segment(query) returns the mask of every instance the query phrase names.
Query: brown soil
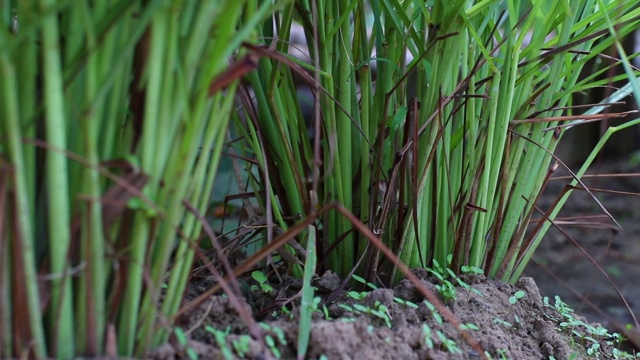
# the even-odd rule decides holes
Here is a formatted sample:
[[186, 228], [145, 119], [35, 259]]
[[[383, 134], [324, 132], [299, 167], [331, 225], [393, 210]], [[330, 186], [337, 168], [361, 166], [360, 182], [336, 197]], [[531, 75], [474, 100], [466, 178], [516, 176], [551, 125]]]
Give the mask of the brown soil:
[[[413, 285], [406, 279], [394, 289], [373, 290], [360, 300], [344, 294], [327, 307], [328, 320], [322, 312], [315, 313], [307, 358], [317, 359], [324, 355], [328, 359], [481, 359], [480, 354], [467, 344], [455, 328], [429, 309]], [[483, 276], [467, 276], [461, 279], [474, 290], [457, 286], [455, 298], [444, 303], [468, 328], [468, 332], [493, 359], [569, 359], [573, 353], [578, 360], [586, 355], [586, 347], [594, 345], [590, 340], [580, 340], [578, 335], [594, 337], [604, 354], [612, 352], [604, 337], [598, 337], [590, 333], [585, 326], [560, 326], [561, 322], [573, 321], [578, 324], [586, 320], [567, 311], [565, 317], [557, 311], [552, 300], [545, 304], [534, 281], [526, 276], [514, 286], [494, 280], [487, 281]], [[227, 297], [215, 296], [193, 313], [183, 325], [184, 329], [193, 329], [189, 346], [203, 358], [224, 358], [212, 332], [205, 329], [209, 326], [221, 331], [229, 331], [225, 341], [229, 348], [242, 337], [248, 340], [246, 326], [239, 318]], [[275, 341], [282, 359], [295, 359], [298, 328], [296, 316], [284, 316], [276, 310], [277, 317], [262, 319], [272, 329], [280, 329], [284, 338], [282, 342]], [[274, 358], [274, 353], [257, 341], [250, 340], [245, 355], [248, 359], [261, 359]], [[328, 273], [315, 282], [324, 298], [338, 287], [339, 280], [335, 274]], [[345, 310], [345, 305], [353, 308], [356, 303], [371, 309], [380, 309], [380, 305], [386, 306], [389, 322], [378, 316]], [[300, 290], [297, 281], [288, 281], [286, 286], [276, 288], [274, 292], [279, 294], [278, 298], [290, 298]], [[153, 359], [173, 359], [180, 347], [167, 344], [153, 353]], [[427, 288], [436, 293], [438, 281], [428, 275], [427, 271], [417, 268], [416, 273]], [[259, 299], [250, 303], [254, 314], [260, 313], [263, 306], [269, 307], [274, 299], [265, 304]], [[203, 284], [193, 286], [190, 297], [211, 286], [206, 279]], [[394, 298], [406, 299], [419, 306], [414, 307], [399, 303]], [[278, 332], [269, 329], [266, 333], [277, 339]], [[294, 306], [290, 314], [296, 314], [298, 309]], [[431, 333], [425, 332], [425, 323]], [[317, 282], [325, 282], [320, 287]]]

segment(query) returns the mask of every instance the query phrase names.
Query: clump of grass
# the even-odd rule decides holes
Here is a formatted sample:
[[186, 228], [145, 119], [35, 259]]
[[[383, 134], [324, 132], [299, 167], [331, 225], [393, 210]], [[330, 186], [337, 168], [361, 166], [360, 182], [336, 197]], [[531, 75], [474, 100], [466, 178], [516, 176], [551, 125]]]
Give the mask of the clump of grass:
[[[583, 107], [573, 105], [573, 95], [601, 85], [593, 76], [579, 77], [585, 64], [639, 26], [640, 2], [592, 1], [428, 1], [392, 1], [296, 2], [260, 31], [270, 45], [256, 71], [248, 75], [241, 106], [236, 110], [231, 149], [245, 161], [248, 190], [253, 193], [264, 215], [264, 247], [241, 268], [246, 269], [281, 245], [293, 257], [307, 244], [306, 226], [314, 222], [319, 272], [330, 269], [343, 276], [360, 275], [368, 282], [390, 283], [399, 279], [401, 266], [433, 268], [446, 263], [450, 273], [440, 273], [443, 293], [464, 267], [515, 283], [566, 198], [547, 212], [534, 228], [529, 227], [539, 195], [560, 163], [552, 154], [566, 129], [588, 120], [598, 120], [603, 107], [594, 107], [582, 115]], [[287, 54], [292, 48], [290, 32], [293, 23], [303, 26], [307, 57], [302, 61]], [[296, 94], [301, 83], [311, 91], [314, 108], [310, 119], [303, 116]], [[292, 273], [302, 275], [296, 263], [288, 261]], [[590, 161], [574, 177], [578, 184]], [[630, 66], [625, 77], [634, 79]]]
[[[246, 141], [233, 143], [236, 151], [256, 160], [247, 164], [248, 180], [266, 216], [267, 228], [288, 229], [297, 216], [315, 213], [322, 204], [338, 202], [357, 217], [410, 267], [430, 267], [451, 258], [451, 269], [458, 274], [462, 266], [480, 267], [487, 275], [515, 283], [560, 206], [551, 209], [531, 228], [536, 201], [553, 172], [562, 165], [552, 154], [566, 128], [583, 123], [580, 107], [573, 105], [573, 95], [599, 85], [593, 76], [579, 77], [584, 64], [638, 27], [638, 2], [570, 1], [523, 2], [519, 1], [443, 2], [392, 1], [370, 2], [348, 1], [334, 4], [299, 1], [260, 34], [272, 42], [268, 57], [246, 81], [255, 97], [239, 109], [232, 131]], [[354, 231], [351, 221], [334, 211], [320, 218], [319, 265], [347, 276], [359, 262], [359, 273], [369, 280], [394, 280], [398, 269], [382, 260], [381, 250], [371, 247], [364, 236]], [[307, 65], [287, 55], [292, 23], [302, 25], [308, 46]], [[298, 78], [312, 91], [315, 108], [311, 119], [303, 119], [296, 96]], [[596, 121], [601, 108], [594, 107], [583, 116]], [[578, 184], [583, 171], [574, 176]], [[634, 78], [630, 66], [626, 76]]]
[[71, 358], [80, 355], [142, 356], [150, 348], [166, 340], [171, 332], [170, 319], [180, 305], [202, 227], [202, 216], [208, 205], [225, 138], [239, 78], [254, 67], [255, 54], [240, 48], [243, 42], [256, 42], [254, 29], [285, 2], [229, 1], [74, 1], [42, 0], [37, 2], [3, 1], [0, 37], [0, 119], [0, 234], [0, 289], [0, 357]]
[[[143, 355], [147, 349], [168, 339], [203, 231], [209, 235], [230, 283], [211, 267], [220, 281], [213, 291], [224, 288], [256, 338], [264, 339], [275, 355], [281, 336], [276, 329], [261, 329], [242, 309], [233, 275], [250, 269], [282, 246], [291, 272], [305, 279], [304, 305], [314, 297], [309, 280], [314, 269], [331, 269], [345, 276], [356, 270], [368, 283], [396, 281], [399, 269], [411, 278], [408, 267], [448, 264], [452, 278], [465, 267], [515, 282], [550, 223], [543, 220], [527, 235], [537, 197], [554, 169], [552, 153], [566, 126], [580, 124], [571, 96], [598, 84], [590, 77], [579, 79], [583, 64], [639, 26], [640, 1], [432, 1], [283, 1], [171, 2], [162, 0], [99, 2], [40, 0], [37, 8], [26, 2], [4, 2], [0, 41], [1, 101], [0, 146], [0, 229], [5, 240], [0, 243], [0, 281], [12, 290], [0, 293], [1, 356], [16, 357], [27, 351], [38, 357], [70, 358], [77, 354]], [[247, 182], [265, 216], [265, 242], [234, 270], [204, 219], [224, 145], [227, 138], [239, 139], [226, 147], [245, 161]], [[301, 23], [310, 49], [307, 63], [288, 56], [290, 32], [292, 24]], [[314, 117], [306, 123], [297, 100], [297, 84], [302, 79], [314, 95]], [[456, 325], [455, 320], [435, 300], [431, 307]], [[242, 106], [235, 110], [237, 80], [246, 75], [238, 96]], [[310, 332], [305, 324], [298, 337], [302, 350]], [[551, 221], [560, 209], [557, 205], [542, 218]], [[115, 329], [115, 340], [106, 336], [109, 325]], [[576, 184], [595, 154], [576, 175]], [[621, 53], [629, 78], [634, 73]]]
[[[317, 230], [318, 271], [333, 270], [345, 278], [355, 272], [369, 282], [392, 284], [410, 267], [430, 268], [445, 263], [454, 275], [469, 267], [514, 284], [563, 204], [568, 193], [536, 222], [533, 218], [537, 201], [551, 175], [564, 164], [552, 155], [565, 130], [580, 124], [622, 114], [598, 115], [604, 108], [596, 106], [586, 111], [573, 103], [574, 95], [601, 85], [593, 76], [579, 77], [585, 64], [639, 27], [640, 1], [446, 1], [344, 1], [340, 3], [297, 1], [259, 33], [271, 46], [262, 49], [266, 57], [246, 80], [242, 104], [234, 115], [231, 150], [245, 160], [246, 181], [264, 215], [264, 246], [246, 264], [254, 264], [279, 246], [294, 257], [307, 243], [306, 226], [313, 223]], [[302, 61], [287, 54], [292, 47], [290, 30], [294, 22], [303, 27], [309, 56]], [[296, 96], [301, 83], [312, 92], [313, 114], [305, 119]], [[573, 174], [576, 185], [601, 147], [600, 143], [579, 173]], [[287, 261], [291, 273], [302, 276], [296, 261]], [[635, 79], [632, 69], [627, 66], [626, 79]], [[634, 119], [621, 127], [628, 127], [640, 122]]]

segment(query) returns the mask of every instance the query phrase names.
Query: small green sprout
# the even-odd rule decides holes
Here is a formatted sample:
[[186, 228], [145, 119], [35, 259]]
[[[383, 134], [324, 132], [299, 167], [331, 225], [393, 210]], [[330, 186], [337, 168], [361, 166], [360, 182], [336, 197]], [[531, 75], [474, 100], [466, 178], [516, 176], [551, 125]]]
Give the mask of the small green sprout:
[[246, 335], [242, 335], [232, 341], [232, 344], [233, 348], [238, 356], [239, 357], [244, 359], [246, 354], [249, 352], [250, 348], [250, 342], [251, 340], [250, 336]]
[[366, 298], [367, 294], [366, 292], [348, 291], [347, 294], [347, 296], [355, 300], [361, 300], [365, 298]]
[[268, 333], [265, 336], [265, 343], [269, 348], [271, 352], [276, 359], [281, 359], [281, 353], [278, 347], [278, 343], [281, 345], [286, 345], [286, 339], [283, 329], [263, 323], [258, 324]]
[[493, 323], [498, 324], [500, 324], [507, 327], [512, 327], [512, 324], [508, 322], [498, 318], [494, 318]]
[[515, 322], [519, 325], [522, 326], [522, 323], [520, 319], [516, 314], [514, 317]]
[[[331, 320], [331, 318], [329, 314], [329, 310], [327, 306], [325, 305], [323, 305], [322, 310], [323, 315], [326, 320]], [[318, 299], [320, 300], [319, 297]]]
[[423, 329], [422, 327], [423, 332], [423, 336], [425, 341], [425, 344], [428, 349], [432, 349], [433, 347], [433, 342], [431, 339], [431, 329], [427, 324], [423, 324]]
[[500, 358], [500, 359], [507, 360], [508, 358], [507, 353], [505, 349], [499, 349], [498, 348], [497, 353]]
[[428, 301], [426, 300], [422, 301], [429, 310], [434, 318], [438, 324], [442, 324], [443, 322], [442, 318], [438, 312], [436, 311], [435, 306]]
[[453, 340], [446, 338], [446, 336], [440, 331], [436, 331], [436, 334], [441, 341], [442, 343], [442, 347], [450, 353], [454, 354], [463, 352], [461, 350]]
[[197, 352], [191, 347], [189, 345], [187, 336], [183, 329], [182, 329], [178, 327], [174, 329], [174, 334], [178, 342], [183, 349], [190, 360], [196, 360], [199, 358]]
[[476, 325], [472, 323], [467, 323], [469, 324], [462, 324], [460, 325], [460, 329], [465, 330], [472, 330], [476, 331], [480, 329], [476, 326]]
[[216, 343], [217, 344], [224, 359], [233, 359], [233, 353], [229, 347], [227, 343], [227, 338], [230, 331], [229, 327], [224, 331], [216, 329], [211, 326], [205, 326], [205, 330], [213, 335]]
[[485, 272], [483, 270], [477, 267], [473, 266], [464, 265], [462, 266], [461, 267], [461, 273], [469, 275], [481, 275]]
[[382, 304], [378, 301], [376, 301], [373, 308], [368, 307], [361, 304], [354, 304], [352, 306], [345, 304], [339, 304], [338, 306], [350, 312], [358, 314], [364, 314], [371, 315], [378, 318], [383, 320], [387, 326], [387, 327], [391, 328], [391, 318], [388, 311], [387, 307]]
[[256, 291], [260, 290], [265, 293], [270, 294], [274, 291], [273, 287], [269, 284], [268, 285], [268, 280], [267, 278], [262, 272], [258, 271], [254, 271], [251, 275], [254, 280], [259, 283], [259, 287], [255, 285], [251, 286], [251, 291]]
[[419, 306], [416, 304], [412, 302], [396, 297], [393, 298], [394, 302], [413, 308], [417, 309]]
[[[453, 285], [453, 281], [470, 292], [473, 292], [482, 297], [482, 293], [478, 290], [473, 288], [461, 279], [448, 267], [443, 267], [434, 259], [432, 268], [427, 268], [427, 271], [435, 277], [440, 283], [435, 285], [436, 288], [446, 302], [456, 299], [456, 295], [455, 286]], [[464, 273], [477, 274], [481, 274], [484, 272], [477, 267], [465, 266], [462, 272]], [[451, 261], [451, 255], [447, 259], [447, 264], [450, 265]]]
[[515, 304], [518, 300], [522, 299], [526, 294], [524, 291], [520, 290], [518, 290], [514, 295], [509, 298], [509, 302], [511, 305]]
[[281, 354], [274, 339], [271, 335], [265, 335], [265, 343], [269, 348], [272, 353], [276, 359], [280, 359], [281, 358]]
[[363, 278], [357, 275], [353, 274], [352, 277], [355, 281], [359, 282], [365, 285], [373, 290], [377, 290], [378, 288], [377, 286], [369, 282], [368, 282]]

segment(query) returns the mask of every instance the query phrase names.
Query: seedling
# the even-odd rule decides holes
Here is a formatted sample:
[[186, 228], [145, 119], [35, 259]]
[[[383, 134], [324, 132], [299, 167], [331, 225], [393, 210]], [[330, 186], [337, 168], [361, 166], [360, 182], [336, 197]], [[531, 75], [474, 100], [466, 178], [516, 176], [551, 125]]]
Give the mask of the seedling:
[[454, 285], [447, 279], [444, 277], [448, 275], [438, 264], [434, 259], [434, 265], [433, 269], [428, 269], [426, 270], [439, 280], [440, 284], [436, 284], [435, 286], [438, 291], [443, 298], [445, 302], [451, 301], [456, 299], [456, 294]]
[[[353, 291], [347, 291], [347, 296], [355, 300], [361, 300], [365, 298], [368, 294], [368, 292], [364, 291], [360, 292], [351, 290]], [[356, 281], [363, 284], [373, 290], [377, 290], [378, 288], [377, 286], [369, 282], [368, 282], [363, 278], [356, 275], [352, 275], [352, 278]]]
[[371, 315], [377, 318], [382, 319], [387, 327], [391, 328], [391, 317], [386, 306], [382, 304], [378, 301], [376, 301], [373, 308], [368, 307], [361, 304], [354, 304], [352, 306], [345, 304], [339, 304], [338, 306], [344, 309], [349, 312], [357, 314], [364, 314]]
[[216, 343], [224, 359], [233, 359], [233, 353], [227, 343], [227, 338], [230, 331], [229, 327], [224, 331], [216, 329], [211, 326], [205, 326], [205, 330], [213, 335]]
[[253, 285], [251, 286], [251, 290], [255, 292], [260, 290], [265, 293], [269, 294], [273, 293], [274, 289], [273, 288], [269, 283], [268, 285], [268, 280], [267, 278], [262, 272], [258, 271], [254, 271], [251, 275], [253, 279], [257, 282], [258, 282], [259, 286]]
[[[497, 352], [498, 357], [499, 355], [499, 359], [505, 360], [509, 359], [508, 358], [506, 354], [506, 350], [504, 349], [498, 349]], [[485, 351], [485, 354], [487, 358], [491, 360], [494, 359], [488, 351]], [[551, 357], [548, 359], [550, 360], [553, 358]]]
[[436, 311], [435, 306], [428, 301], [426, 300], [423, 301], [423, 302], [427, 307], [438, 324], [442, 324], [443, 322], [442, 318], [438, 312]]
[[496, 324], [500, 324], [507, 327], [512, 327], [512, 324], [508, 322], [498, 318], [494, 318], [493, 322]]
[[281, 354], [274, 339], [271, 335], [265, 335], [265, 343], [269, 348], [276, 359], [280, 359], [281, 358]]
[[514, 317], [515, 322], [519, 325], [522, 326], [522, 323], [520, 319], [516, 314]]
[[281, 353], [278, 347], [278, 343], [281, 345], [286, 345], [286, 338], [282, 329], [263, 323], [258, 324], [267, 332], [265, 335], [265, 343], [273, 355], [277, 359], [281, 359]]
[[[473, 292], [481, 296], [483, 294], [478, 290], [473, 288], [461, 279], [448, 267], [442, 267], [434, 258], [433, 263], [433, 267], [426, 270], [431, 274], [441, 283], [434, 285], [446, 303], [447, 302], [456, 299], [455, 285], [449, 280], [452, 279], [460, 286], [471, 292]], [[464, 266], [463, 273], [478, 274], [483, 274], [482, 270], [473, 266]], [[449, 266], [451, 261], [451, 255], [447, 259]]]
[[481, 275], [484, 273], [483, 270], [475, 266], [472, 266], [464, 265], [462, 266], [461, 267], [461, 273], [468, 275]]
[[469, 324], [461, 324], [460, 329], [465, 330], [479, 330], [479, 329], [476, 325], [472, 323], [467, 323]]
[[427, 324], [423, 324], [423, 335], [425, 342], [425, 344], [428, 349], [432, 349], [433, 347], [433, 342], [431, 339], [431, 329]]
[[598, 341], [590, 337], [585, 337], [584, 339], [589, 341], [592, 343], [591, 344], [587, 349], [587, 354], [590, 355], [595, 355], [600, 352], [601, 348], [601, 347]]
[[412, 302], [396, 297], [393, 298], [394, 302], [407, 306], [412, 308], [416, 308], [416, 310], [419, 306], [416, 304]]
[[244, 359], [246, 354], [249, 350], [250, 341], [251, 339], [249, 335], [242, 335], [235, 339], [233, 340], [232, 344], [233, 348], [238, 356], [239, 357]]
[[373, 290], [377, 290], [378, 288], [377, 286], [369, 282], [368, 282], [363, 278], [357, 275], [353, 274], [352, 277], [355, 280], [365, 285]]
[[458, 277], [453, 278], [455, 279], [459, 286], [460, 286], [471, 292], [472, 292], [480, 296], [483, 296], [482, 292], [479, 291], [479, 290], [472, 287], [463, 281]]
[[436, 331], [436, 333], [438, 337], [441, 341], [442, 343], [442, 347], [450, 353], [454, 354], [459, 353], [461, 353], [461, 350], [453, 340], [446, 338], [446, 336], [440, 331]]
[[435, 286], [438, 291], [442, 296], [445, 302], [453, 301], [456, 300], [456, 294], [455, 287], [448, 281], [446, 280], [445, 279], [441, 285], [435, 285]]
[[526, 293], [524, 291], [520, 290], [518, 290], [514, 295], [509, 298], [509, 302], [511, 305], [515, 304], [518, 300], [523, 298], [524, 297]]
[[[322, 314], [323, 314], [325, 319], [327, 320], [331, 320], [331, 316], [330, 318], [328, 307], [325, 305], [323, 305], [322, 310]], [[317, 303], [318, 303], [322, 300], [319, 297], [315, 299], [317, 299]], [[315, 300], [314, 301], [315, 303]]]
[[176, 339], [182, 348], [185, 352], [189, 359], [193, 360], [197, 360], [199, 358], [197, 353], [193, 348], [189, 346], [187, 336], [183, 329], [176, 327], [174, 330], [174, 334], [176, 338]]
[[361, 300], [365, 298], [366, 298], [367, 294], [366, 292], [348, 291], [347, 294], [347, 296], [355, 300]]
[[386, 306], [382, 304], [378, 301], [376, 301], [373, 308], [368, 307], [358, 304], [354, 304], [354, 309], [361, 313], [366, 314], [372, 315], [378, 318], [383, 320], [388, 328], [392, 328], [391, 321], [391, 317]]
[[282, 306], [280, 309], [281, 312], [283, 316], [287, 316], [291, 319], [293, 318], [293, 314], [292, 313], [286, 306]]
[[500, 359], [507, 360], [508, 358], [505, 349], [498, 349], [497, 352]]

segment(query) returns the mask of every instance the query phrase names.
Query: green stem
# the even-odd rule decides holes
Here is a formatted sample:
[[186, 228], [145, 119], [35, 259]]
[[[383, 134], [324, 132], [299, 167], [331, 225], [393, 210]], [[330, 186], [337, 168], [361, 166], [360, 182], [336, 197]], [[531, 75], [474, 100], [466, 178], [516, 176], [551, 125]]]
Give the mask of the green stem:
[[[49, 319], [49, 331], [56, 358], [71, 358], [75, 352], [74, 317], [72, 303], [72, 283], [68, 273], [69, 260], [68, 255], [70, 245], [70, 215], [67, 155], [62, 152], [67, 149], [67, 140], [66, 133], [67, 125], [64, 107], [62, 68], [60, 54], [59, 31], [57, 15], [52, 12], [42, 19], [42, 39], [45, 115], [48, 148], [46, 152], [46, 171], [49, 208], [48, 216], [50, 245], [49, 249], [51, 264], [50, 271], [54, 278], [51, 285], [51, 301]], [[40, 6], [44, 9], [49, 9], [57, 4], [55, 0], [40, 0]]]

